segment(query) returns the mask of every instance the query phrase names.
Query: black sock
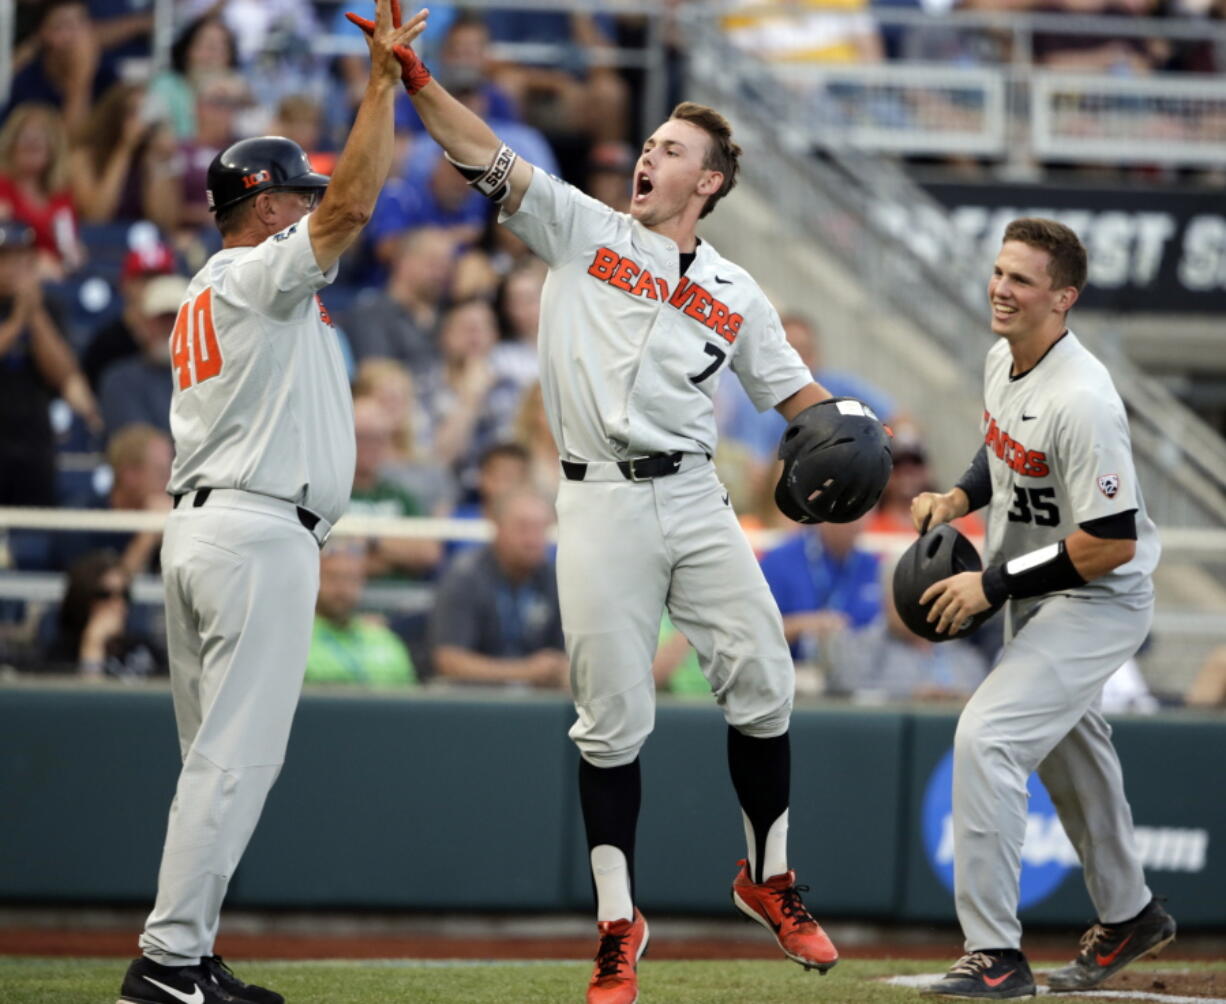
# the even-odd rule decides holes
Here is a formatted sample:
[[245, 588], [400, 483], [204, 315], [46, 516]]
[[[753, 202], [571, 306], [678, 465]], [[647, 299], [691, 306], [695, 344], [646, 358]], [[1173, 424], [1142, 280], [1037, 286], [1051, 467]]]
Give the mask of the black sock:
[[626, 859], [632, 900], [634, 895], [634, 859], [635, 837], [641, 799], [641, 776], [638, 758], [625, 766], [606, 768], [593, 766], [581, 757], [579, 769], [579, 792], [589, 851], [599, 845], [608, 845], [619, 849]]
[[749, 862], [751, 878], [760, 884], [767, 876], [762, 875], [767, 836], [772, 825], [788, 809], [790, 781], [790, 742], [788, 733], [773, 738], [759, 738], [746, 735], [729, 726], [727, 744], [729, 766], [732, 782], [741, 806], [753, 828], [757, 860]]

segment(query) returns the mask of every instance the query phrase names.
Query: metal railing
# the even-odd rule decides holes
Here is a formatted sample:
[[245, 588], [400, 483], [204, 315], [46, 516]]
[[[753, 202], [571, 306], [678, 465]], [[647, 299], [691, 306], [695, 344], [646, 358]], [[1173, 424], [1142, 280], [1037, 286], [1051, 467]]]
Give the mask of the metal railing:
[[[889, 160], [857, 148], [849, 131], [839, 128], [823, 110], [795, 99], [772, 66], [733, 45], [709, 12], [690, 12], [685, 32], [691, 43], [689, 66], [692, 86], [734, 117], [749, 154], [741, 159], [744, 176], [783, 208], [779, 218], [797, 227], [846, 264], [874, 302], [910, 320], [950, 354], [977, 385], [982, 371], [986, 268], [942, 208]], [[1136, 462], [1151, 514], [1163, 526], [1226, 526], [1226, 443], [1160, 385], [1117, 355], [1109, 360], [1117, 387], [1130, 413]]]

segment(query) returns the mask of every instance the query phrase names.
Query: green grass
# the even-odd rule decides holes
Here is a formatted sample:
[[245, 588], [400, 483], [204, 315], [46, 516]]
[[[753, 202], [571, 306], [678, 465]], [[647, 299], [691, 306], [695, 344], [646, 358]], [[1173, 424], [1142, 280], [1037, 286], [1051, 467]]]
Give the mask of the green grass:
[[[387, 961], [247, 963], [239, 967], [240, 977], [280, 990], [291, 1004], [537, 1004], [580, 1004], [591, 964], [566, 962], [489, 963], [395, 960]], [[913, 990], [876, 983], [878, 976], [938, 971], [939, 963], [910, 960], [844, 960], [824, 978], [782, 961], [683, 962], [646, 960], [640, 974], [640, 1004], [794, 1004], [801, 1001], [819, 1001], [831, 1004], [918, 1004], [923, 999]], [[0, 957], [0, 1000], [5, 1004], [114, 1004], [126, 962], [122, 960]], [[1226, 962], [1202, 964], [1170, 963], [1165, 968], [1211, 968], [1226, 973]], [[1163, 968], [1161, 962], [1137, 968]]]

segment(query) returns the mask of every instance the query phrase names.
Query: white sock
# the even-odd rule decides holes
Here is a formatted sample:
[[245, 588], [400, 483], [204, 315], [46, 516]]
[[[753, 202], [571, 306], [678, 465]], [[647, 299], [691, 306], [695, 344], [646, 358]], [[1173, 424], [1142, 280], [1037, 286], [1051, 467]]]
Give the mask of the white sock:
[[[765, 844], [761, 875], [763, 881], [776, 875], [782, 874], [788, 871], [787, 845], [788, 817], [786, 808], [770, 827]], [[751, 879], [756, 880], [757, 847], [754, 829], [747, 815], [742, 811], [743, 823], [747, 845]]]
[[768, 832], [763, 859], [763, 868], [762, 872], [764, 880], [773, 876], [785, 873], [789, 870], [787, 850], [788, 817], [788, 810], [785, 809], [772, 825]]
[[634, 909], [630, 891], [629, 873], [625, 856], [621, 850], [611, 845], [603, 844], [592, 848], [590, 855], [591, 868], [596, 888], [597, 904], [597, 921], [602, 922], [633, 918]]

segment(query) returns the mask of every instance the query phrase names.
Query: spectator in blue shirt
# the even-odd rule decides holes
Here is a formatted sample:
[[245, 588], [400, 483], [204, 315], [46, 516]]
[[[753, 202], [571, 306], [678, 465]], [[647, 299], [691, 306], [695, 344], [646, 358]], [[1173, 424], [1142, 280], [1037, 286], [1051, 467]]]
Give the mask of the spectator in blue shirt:
[[785, 635], [797, 660], [810, 661], [815, 655], [816, 636], [838, 622], [857, 629], [863, 627], [876, 619], [882, 612], [882, 591], [878, 556], [859, 546], [858, 541], [864, 523], [862, 519], [847, 524], [821, 523], [799, 532], [763, 556], [761, 567], [782, 615]]
[[150, 280], [144, 290], [135, 332], [139, 342], [140, 353], [114, 362], [103, 370], [99, 380], [99, 400], [108, 436], [123, 426], [142, 422], [169, 434], [169, 414], [173, 387], [170, 352], [170, 337], [180, 305], [185, 297], [189, 282], [180, 275], [163, 275]]
[[83, 126], [92, 104], [119, 79], [110, 63], [101, 51], [101, 43], [85, 0], [45, 0], [36, 34], [37, 52], [33, 60], [12, 78], [9, 101], [0, 118], [6, 117], [11, 108], [23, 102], [48, 103], [59, 109], [70, 134]]
[[[827, 368], [823, 365], [819, 329], [812, 320], [798, 313], [786, 313], [780, 318], [788, 341], [797, 351], [818, 382], [835, 396], [856, 398], [867, 404], [884, 423], [895, 419], [896, 405], [883, 391], [857, 375]], [[737, 380], [723, 380], [717, 390], [716, 411], [721, 439], [732, 439], [750, 448], [760, 461], [767, 463], [774, 462], [780, 438], [788, 423], [773, 409], [759, 414]]]
[[[431, 138], [424, 137], [414, 141], [401, 178], [389, 180], [378, 200], [367, 233], [380, 259], [387, 261], [399, 238], [405, 231], [424, 226], [441, 227], [448, 231], [460, 248], [473, 243], [480, 237], [493, 210], [490, 201], [469, 187], [462, 175], [443, 157], [441, 148]], [[521, 123], [491, 119], [484, 93], [473, 79], [447, 80], [448, 89], [479, 116], [486, 120], [502, 140], [522, 157], [548, 173], [556, 174], [559, 166], [548, 142], [540, 132]]]

